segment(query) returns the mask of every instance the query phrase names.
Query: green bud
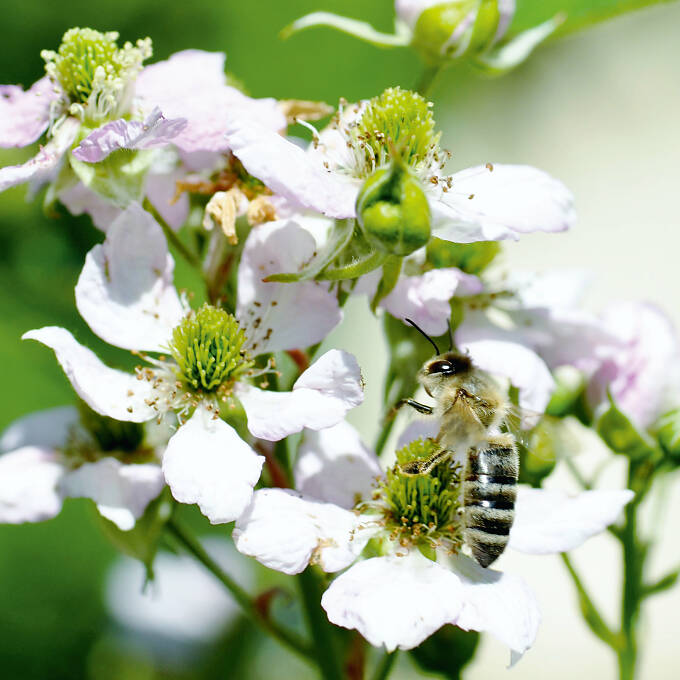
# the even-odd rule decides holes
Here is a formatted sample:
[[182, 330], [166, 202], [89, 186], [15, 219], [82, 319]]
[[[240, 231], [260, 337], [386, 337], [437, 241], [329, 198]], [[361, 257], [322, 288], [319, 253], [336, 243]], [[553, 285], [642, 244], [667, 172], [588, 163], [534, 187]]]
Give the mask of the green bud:
[[430, 238], [430, 211], [426, 196], [420, 182], [404, 167], [394, 161], [390, 167], [378, 170], [366, 180], [358, 195], [356, 206], [359, 224], [369, 243], [379, 251], [394, 255], [405, 256], [426, 245]]
[[435, 65], [451, 60], [483, 52], [498, 40], [501, 21], [505, 27], [509, 22], [507, 11], [501, 12], [498, 0], [455, 0], [451, 2], [445, 2], [425, 9], [419, 16], [415, 26], [411, 44], [421, 55], [426, 62]]
[[495, 241], [484, 241], [467, 244], [454, 243], [433, 237], [427, 245], [427, 261], [434, 268], [441, 268], [456, 267], [469, 274], [478, 275], [491, 263], [501, 250], [501, 244]]
[[655, 428], [658, 440], [664, 452], [675, 465], [680, 464], [680, 407], [667, 413], [660, 418]]
[[597, 421], [597, 432], [605, 442], [615, 453], [624, 455], [633, 460], [638, 461], [646, 459], [654, 461], [660, 457], [660, 452], [649, 439], [645, 433], [641, 433], [623, 412], [619, 410], [615, 403], [611, 400], [609, 409]]
[[540, 487], [541, 481], [551, 473], [555, 466], [558, 454], [561, 422], [545, 416], [532, 431], [529, 438], [528, 447], [522, 443], [518, 445], [520, 456], [520, 482], [527, 483], [535, 487]]

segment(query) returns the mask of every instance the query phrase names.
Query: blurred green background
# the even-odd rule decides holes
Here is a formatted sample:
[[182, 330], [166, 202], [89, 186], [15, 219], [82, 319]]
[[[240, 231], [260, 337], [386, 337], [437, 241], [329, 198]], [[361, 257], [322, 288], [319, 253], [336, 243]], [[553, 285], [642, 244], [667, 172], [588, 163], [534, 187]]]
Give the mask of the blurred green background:
[[[565, 237], [536, 237], [508, 248], [508, 263], [527, 267], [582, 266], [601, 271], [590, 302], [596, 307], [612, 297], [647, 297], [667, 304], [677, 322], [678, 252], [677, 184], [680, 142], [677, 124], [680, 11], [671, 4], [626, 17], [541, 48], [530, 62], [502, 80], [487, 80], [465, 67], [450, 70], [439, 80], [433, 96], [446, 147], [453, 151], [455, 168], [489, 160], [532, 163], [560, 177], [575, 191], [581, 215], [580, 227]], [[422, 67], [408, 50], [382, 51], [327, 30], [309, 31], [281, 43], [278, 30], [303, 13], [323, 9], [361, 18], [388, 32], [394, 15], [390, 0], [216, 2], [207, 0], [154, 2], [73, 0], [60, 4], [4, 0], [0, 82], [28, 85], [42, 75], [41, 48], [55, 49], [64, 31], [74, 25], [119, 31], [123, 39], [151, 36], [156, 60], [189, 47], [227, 52], [227, 68], [256, 96], [336, 100], [370, 97], [390, 85], [414, 86]], [[60, 517], [39, 525], [0, 526], [0, 677], [10, 680], [151, 680], [155, 678], [313, 678], [297, 661], [283, 666], [275, 644], [265, 643], [240, 621], [215, 644], [202, 646], [190, 666], [167, 667], [142, 639], [130, 647], [106, 610], [102, 595], [106, 571], [117, 555], [100, 533], [91, 505], [84, 501], [68, 501]], [[87, 250], [102, 237], [85, 219], [45, 218], [38, 203], [27, 203], [23, 186], [0, 195], [0, 352], [4, 384], [0, 428], [29, 411], [72, 402], [72, 393], [51, 352], [18, 339], [27, 329], [51, 324], [64, 325], [115, 366], [121, 358], [96, 339], [77, 316], [72, 291]], [[544, 609], [544, 626], [536, 647], [513, 673], [521, 677], [613, 677], [613, 661], [588, 635], [578, 619], [572, 593], [557, 564], [531, 567], [519, 558], [507, 563], [534, 576]], [[369, 438], [375, 431], [380, 404], [383, 349], [377, 338], [378, 328], [360, 303], [355, 304], [331, 342], [357, 352], [368, 381], [367, 403], [351, 417]], [[678, 595], [668, 594], [648, 623], [652, 645], [644, 658], [644, 678], [676, 677], [664, 658], [673, 653], [667, 616], [678, 626]], [[612, 610], [616, 603], [609, 573], [618, 558], [604, 537], [584, 558], [584, 564], [597, 564], [591, 575]], [[485, 640], [466, 678], [475, 679], [502, 672], [507, 660], [504, 649]], [[520, 29], [553, 15], [565, 2], [520, 0], [515, 25]], [[574, 24], [591, 8], [613, 3], [572, 2]], [[1, 165], [24, 161], [27, 151], [0, 152]], [[394, 677], [413, 677], [417, 671], [405, 658]], [[190, 512], [189, 520], [206, 533], [208, 525]], [[661, 552], [678, 562], [675, 543]], [[272, 574], [259, 573], [261, 584], [272, 584]]]

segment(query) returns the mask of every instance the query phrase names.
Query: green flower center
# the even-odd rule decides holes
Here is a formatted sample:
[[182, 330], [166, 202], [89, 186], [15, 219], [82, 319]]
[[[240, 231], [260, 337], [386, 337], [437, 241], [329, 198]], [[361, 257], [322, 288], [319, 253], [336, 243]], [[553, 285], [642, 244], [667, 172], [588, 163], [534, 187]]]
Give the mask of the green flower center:
[[392, 537], [402, 545], [417, 545], [428, 546], [443, 545], [456, 552], [462, 543], [461, 523], [459, 517], [461, 484], [460, 467], [452, 463], [450, 454], [431, 439], [414, 441], [397, 452], [397, 464], [387, 472], [385, 480], [380, 483], [378, 493], [386, 505], [385, 518], [387, 527], [392, 531]]
[[170, 350], [177, 365], [178, 377], [194, 389], [211, 392], [223, 388], [228, 387], [254, 365], [243, 348], [246, 337], [234, 316], [223, 310], [205, 304], [197, 312], [192, 312], [174, 329]]
[[115, 115], [121, 113], [120, 108], [128, 103], [129, 87], [141, 70], [143, 61], [152, 55], [151, 39], [138, 40], [135, 46], [128, 42], [120, 49], [117, 44], [118, 32], [103, 33], [89, 28], [72, 28], [65, 33], [58, 51], [42, 50], [41, 55], [45, 62], [45, 69], [50, 78], [62, 88], [71, 105], [70, 111], [74, 116], [88, 108], [86, 117], [95, 120], [106, 115]]
[[397, 87], [387, 89], [380, 95], [370, 100], [366, 106], [353, 132], [363, 153], [364, 167], [370, 171], [387, 163], [393, 151], [397, 152], [406, 164], [417, 169], [424, 165], [429, 165], [438, 152], [440, 135], [435, 132], [435, 123], [431, 109], [433, 105], [417, 93]]

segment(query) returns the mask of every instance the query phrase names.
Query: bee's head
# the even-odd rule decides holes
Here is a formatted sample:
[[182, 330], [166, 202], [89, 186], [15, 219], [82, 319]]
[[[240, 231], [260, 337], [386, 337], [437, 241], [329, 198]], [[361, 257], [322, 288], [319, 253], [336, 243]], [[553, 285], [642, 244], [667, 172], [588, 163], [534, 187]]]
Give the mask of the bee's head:
[[426, 362], [421, 369], [418, 377], [426, 392], [435, 398], [442, 388], [447, 388], [453, 383], [468, 375], [472, 371], [473, 365], [469, 356], [452, 351], [437, 355]]

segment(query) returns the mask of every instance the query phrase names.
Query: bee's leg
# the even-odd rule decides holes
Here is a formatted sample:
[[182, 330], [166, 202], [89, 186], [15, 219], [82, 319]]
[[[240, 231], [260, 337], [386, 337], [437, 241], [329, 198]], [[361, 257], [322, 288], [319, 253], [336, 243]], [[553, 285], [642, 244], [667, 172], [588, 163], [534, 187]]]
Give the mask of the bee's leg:
[[401, 399], [391, 410], [387, 418], [391, 418], [395, 416], [398, 410], [405, 406], [409, 406], [422, 414], [429, 415], [433, 415], [433, 408], [417, 401], [413, 399]]

